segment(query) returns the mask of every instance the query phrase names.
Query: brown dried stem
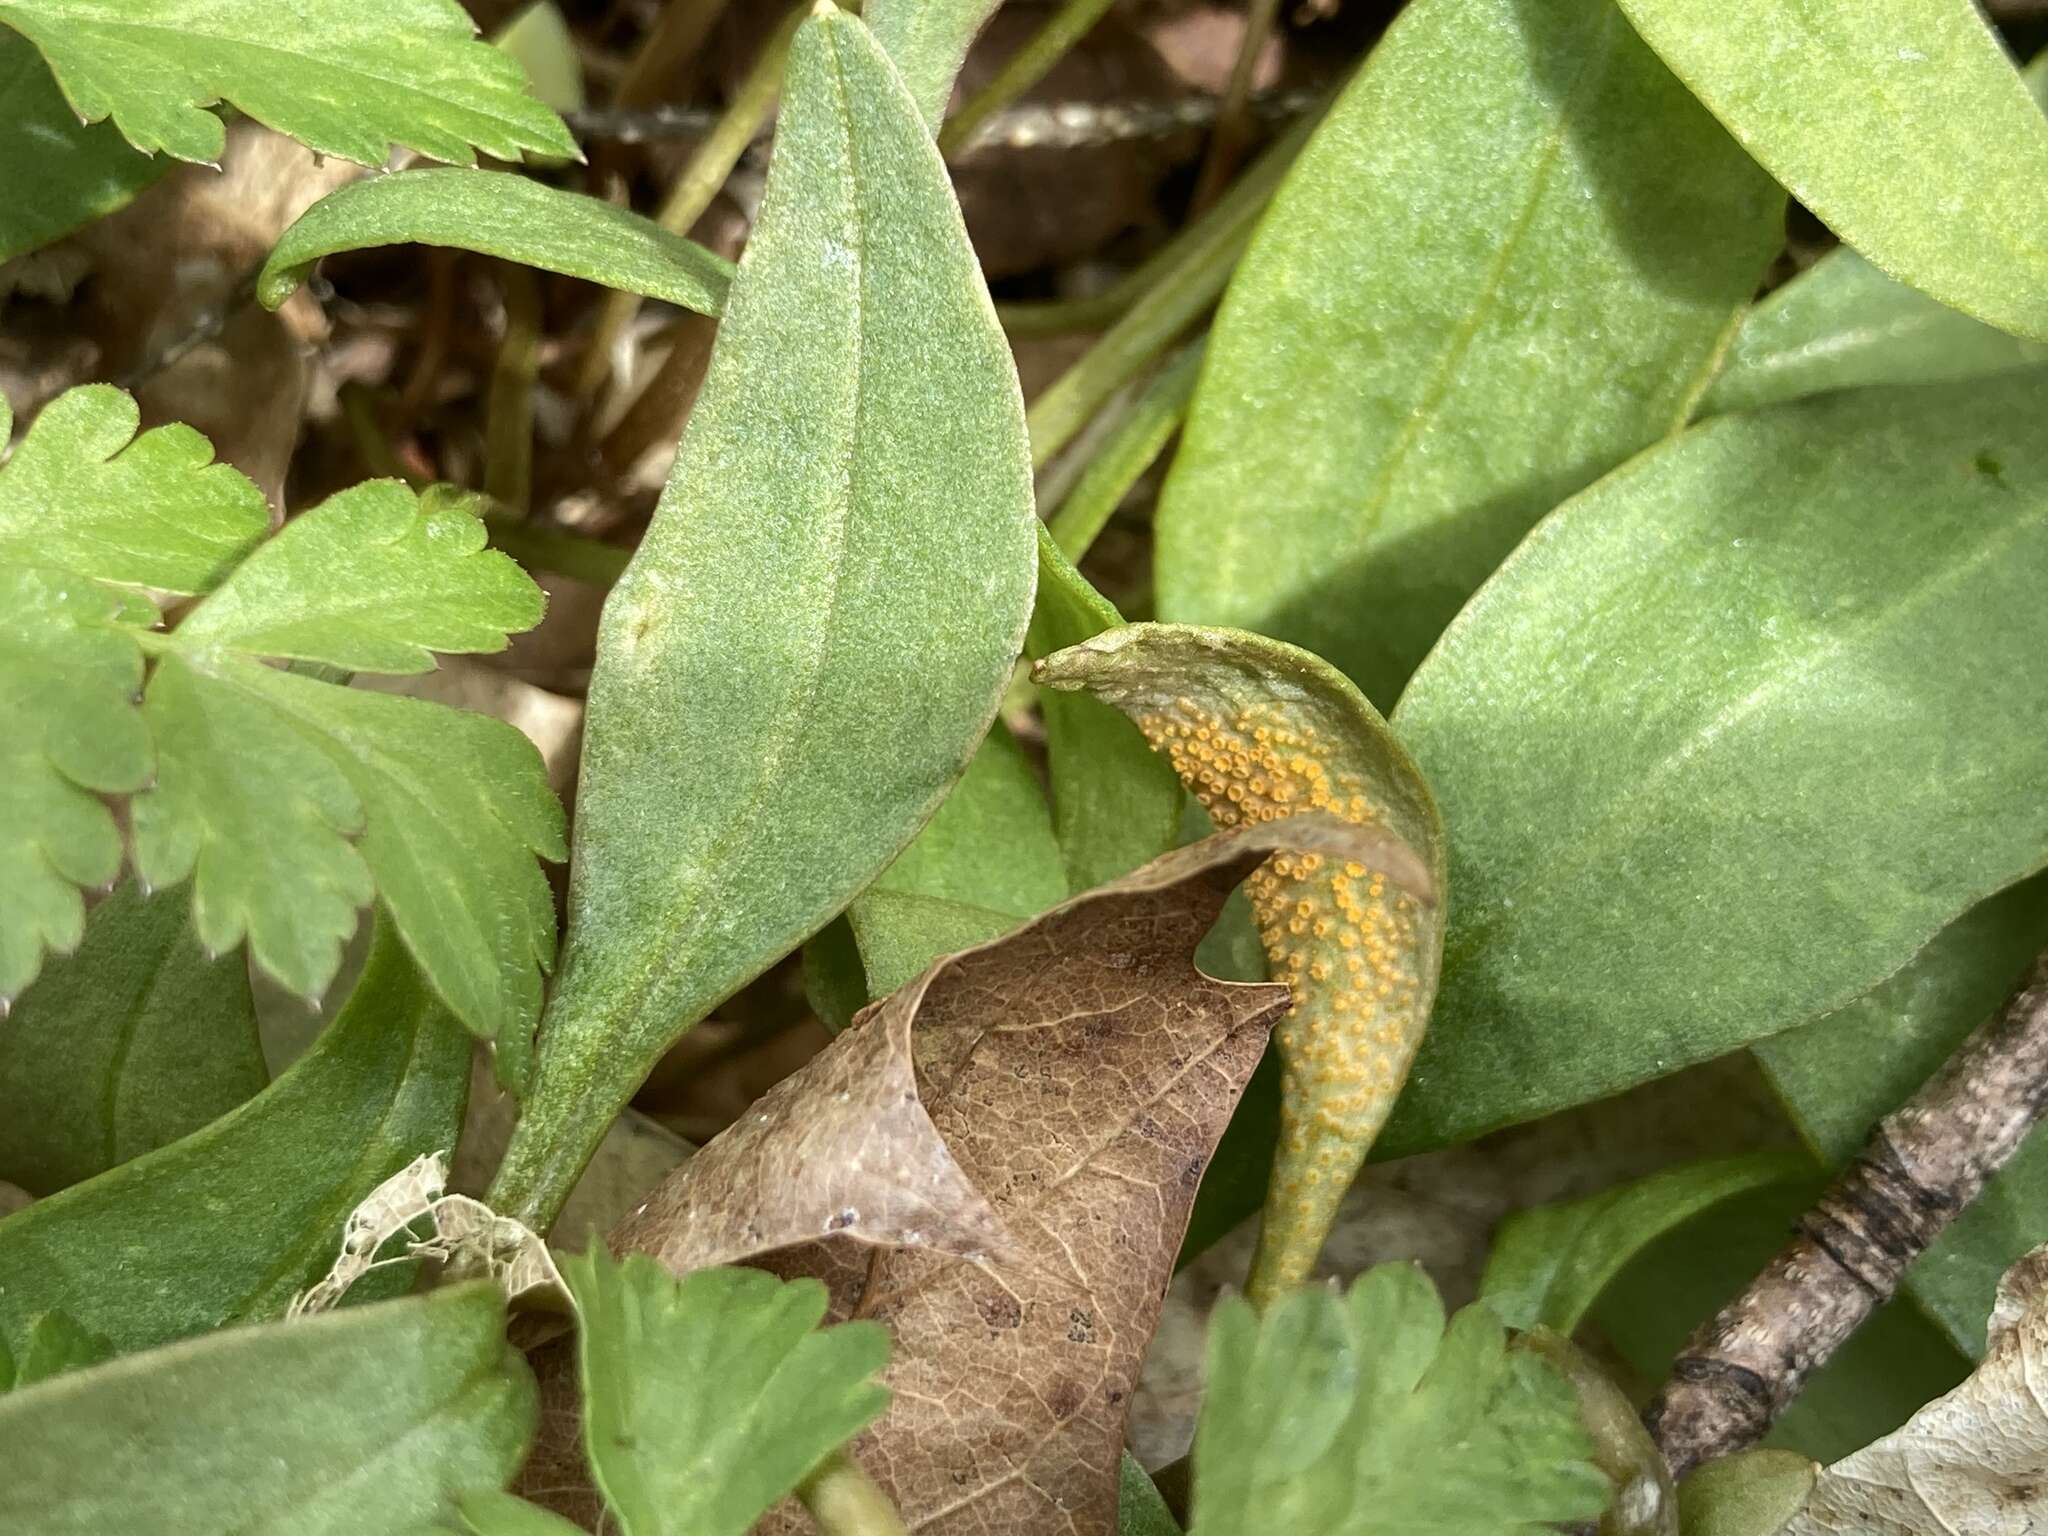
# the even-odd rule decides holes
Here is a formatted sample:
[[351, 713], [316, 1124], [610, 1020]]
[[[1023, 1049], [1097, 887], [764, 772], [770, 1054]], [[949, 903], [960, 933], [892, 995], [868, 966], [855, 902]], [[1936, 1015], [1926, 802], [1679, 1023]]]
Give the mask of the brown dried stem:
[[1740, 1295], [1693, 1334], [1644, 1418], [1676, 1475], [1756, 1442], [1808, 1378], [1896, 1288], [1904, 1272], [2016, 1151], [2048, 1106], [2048, 951], [2042, 952], [2002, 1011], [1972, 1034], [1950, 1060], [1907, 1103], [1879, 1123], [1861, 1152], [1802, 1220], [1796, 1236]]

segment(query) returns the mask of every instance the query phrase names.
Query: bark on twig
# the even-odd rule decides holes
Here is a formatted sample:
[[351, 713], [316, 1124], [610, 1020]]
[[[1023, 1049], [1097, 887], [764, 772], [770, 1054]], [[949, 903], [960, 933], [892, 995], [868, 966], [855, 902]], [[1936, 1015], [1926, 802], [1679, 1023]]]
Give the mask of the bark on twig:
[[1806, 1380], [1896, 1288], [1905, 1270], [2017, 1150], [2048, 1104], [2048, 952], [2042, 953], [1999, 1015], [1974, 1032], [1942, 1069], [1906, 1104], [1879, 1123], [1862, 1151], [1801, 1221], [1797, 1234], [1741, 1295], [1693, 1334], [1644, 1418], [1676, 1475], [1757, 1441]]

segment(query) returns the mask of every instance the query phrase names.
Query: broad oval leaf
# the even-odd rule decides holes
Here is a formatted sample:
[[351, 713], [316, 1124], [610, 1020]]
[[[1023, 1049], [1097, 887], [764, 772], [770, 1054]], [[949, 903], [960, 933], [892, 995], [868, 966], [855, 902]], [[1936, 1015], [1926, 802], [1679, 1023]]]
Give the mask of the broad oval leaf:
[[8, 189], [0, 208], [0, 262], [34, 249], [124, 205], [169, 168], [169, 161], [150, 159], [125, 142], [112, 124], [81, 125], [34, 46], [20, 35], [0, 27], [0, 170]]
[[[1751, 408], [1828, 390], [1867, 385], [1947, 382], [2048, 362], [2048, 348], [1981, 323], [1884, 274], [1850, 248], [1838, 248], [1758, 303], [1746, 317], [1729, 352], [1727, 363], [1702, 402], [1702, 413]], [[2048, 107], [2048, 53], [2041, 54], [2023, 74], [2036, 101]]]
[[564, 191], [517, 174], [490, 174], [446, 168], [405, 171], [356, 181], [318, 200], [286, 230], [259, 273], [256, 295], [267, 308], [282, 306], [323, 256], [400, 243], [418, 243], [473, 251], [670, 302], [709, 316], [722, 312], [733, 266], [718, 255], [646, 218], [601, 199]]
[[860, 22], [826, 7], [800, 28], [790, 55], [782, 116], [760, 217], [739, 269], [703, 391], [648, 535], [606, 605], [589, 702], [563, 974], [543, 1032], [534, 1090], [493, 1203], [532, 1218], [553, 1207], [602, 1128], [668, 1044], [723, 998], [820, 927], [895, 856], [938, 805], [988, 726], [1024, 636], [1034, 584], [1031, 482], [1019, 387], [936, 150], [901, 83]]
[[280, 8], [260, 0], [0, 0], [0, 22], [29, 37], [41, 50], [78, 117], [92, 123], [108, 117], [136, 148], [198, 162], [215, 163], [224, 147], [224, 124], [205, 107], [221, 100], [321, 152], [375, 167], [396, 143], [437, 159], [468, 165], [477, 149], [510, 161], [528, 149], [575, 157], [576, 145], [559, 119], [530, 94], [518, 61], [474, 38], [475, 26], [455, 0], [373, 0]]
[[2048, 376], [2036, 371], [1964, 387], [1859, 392], [1713, 420], [1633, 462], [1561, 508], [1502, 567], [1418, 673], [1393, 721], [1435, 788], [1449, 833], [1453, 907], [1435, 1021], [1388, 1135], [1389, 1151], [1407, 1152], [1588, 1100], [1802, 1023], [1860, 996], [1975, 901], [2048, 863], [2048, 801], [2041, 796], [2041, 739], [2048, 730], [2048, 613], [2033, 577], [2048, 559]]
[[[387, 924], [380, 921], [362, 977], [338, 1017], [302, 1058], [259, 1095], [196, 1133], [29, 1206], [0, 1223], [0, 1339], [18, 1339], [33, 1314], [59, 1308], [124, 1351], [142, 1350], [234, 1323], [281, 1317], [295, 1292], [311, 1284], [330, 1264], [347, 1215], [375, 1186], [422, 1152], [453, 1146], [469, 1082], [470, 1040], [425, 987]], [[405, 1272], [405, 1266], [366, 1279], [356, 1294], [375, 1295]]]
[[[1906, 967], [1842, 1009], [1757, 1045], [1756, 1055], [1804, 1136], [1831, 1165], [1856, 1155], [1873, 1125], [1916, 1093], [1973, 1030], [1999, 1010], [2032, 957], [2048, 946], [2048, 876], [2037, 876], [1973, 908], [1937, 935]], [[2037, 1243], [2048, 1224], [2048, 1138], [2031, 1138], [1905, 1275], [1905, 1288], [1959, 1348], [1975, 1356], [1983, 1352], [1986, 1323], [2001, 1275]]]
[[1713, 1460], [1689, 1475], [1679, 1486], [1683, 1536], [1777, 1536], [1810, 1496], [1819, 1469], [1809, 1457], [1778, 1449], [1756, 1449]]
[[1726, 334], [1780, 240], [1782, 196], [1636, 37], [1608, 0], [1418, 0], [1398, 17], [1290, 172], [1226, 292], [1158, 516], [1157, 583], [1162, 618], [1243, 627], [1303, 645], [1338, 665], [1383, 709], [1466, 598], [1545, 511], [1612, 465], [1682, 424], [1713, 369]]
[[44, 1196], [196, 1131], [260, 1091], [268, 1083], [243, 956], [209, 957], [195, 938], [189, 903], [177, 895], [145, 896], [130, 879], [92, 910], [79, 952], [50, 966], [0, 1030], [0, 1177]]
[[312, 1536], [407, 1536], [468, 1488], [501, 1485], [514, 1469], [536, 1422], [533, 1377], [504, 1337], [504, 1307], [495, 1286], [474, 1284], [298, 1322], [229, 1331], [59, 1377], [0, 1398], [0, 1441], [8, 1446], [10, 1473], [0, 1485], [0, 1528], [46, 1536], [102, 1536], [115, 1531], [147, 1531], [153, 1536], [215, 1536], [226, 1530]]
[[2002, 43], [1971, 0], [1870, 0], [1850, 8], [1819, 0], [1740, 0], [1707, 8], [1681, 0], [1617, 0], [1637, 30], [1758, 160], [1839, 236], [1882, 269], [1950, 306], [2016, 334], [2048, 341], [2048, 209], [2040, 194], [2048, 179], [2048, 121], [2026, 91]]
[[1283, 1067], [1278, 1145], [1248, 1292], [1259, 1305], [1307, 1279], [1347, 1190], [1395, 1103], [1431, 1012], [1444, 933], [1445, 837], [1428, 785], [1377, 713], [1334, 668], [1298, 648], [1240, 632], [1170, 625], [1135, 625], [1055, 654], [1039, 664], [1034, 675], [1049, 687], [1084, 689], [1130, 716], [1220, 828], [1275, 822], [1302, 811], [1327, 811], [1390, 836], [1402, 858], [1376, 865], [1282, 852], [1246, 883], [1271, 972], [1294, 988], [1295, 1006], [1274, 1031]]

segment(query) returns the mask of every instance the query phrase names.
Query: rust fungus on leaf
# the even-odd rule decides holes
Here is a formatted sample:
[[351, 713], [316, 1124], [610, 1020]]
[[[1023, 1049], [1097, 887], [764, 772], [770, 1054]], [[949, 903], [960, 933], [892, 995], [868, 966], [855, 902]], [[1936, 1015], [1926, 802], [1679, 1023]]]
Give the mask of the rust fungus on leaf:
[[1240, 632], [1172, 625], [1134, 625], [1049, 657], [1036, 671], [1042, 684], [1092, 691], [1128, 714], [1222, 829], [1257, 826], [1316, 810], [1389, 834], [1417, 852], [1407, 887], [1363, 862], [1305, 850], [1278, 852], [1246, 884], [1273, 976], [1292, 988], [1296, 1004], [1276, 1029], [1284, 1070], [1279, 1143], [1249, 1293], [1261, 1304], [1309, 1275], [1337, 1208], [1404, 1084], [1428, 1019], [1441, 953], [1442, 840], [1436, 810], [1417, 771], [1370, 706], [1343, 677], [1306, 651]]

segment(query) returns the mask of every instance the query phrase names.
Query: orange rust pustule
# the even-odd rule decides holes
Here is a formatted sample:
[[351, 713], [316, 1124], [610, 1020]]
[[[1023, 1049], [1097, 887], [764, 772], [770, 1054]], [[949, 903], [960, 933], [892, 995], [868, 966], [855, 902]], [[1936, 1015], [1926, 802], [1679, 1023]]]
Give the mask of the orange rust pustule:
[[[1374, 870], [1308, 853], [1281, 853], [1254, 872], [1246, 887], [1273, 975], [1293, 986], [1296, 1004], [1276, 1030], [1284, 1065], [1282, 1124], [1263, 1247], [1273, 1248], [1286, 1284], [1305, 1278], [1335, 1207], [1391, 1109], [1423, 1033], [1420, 904]], [[1362, 782], [1339, 765], [1316, 735], [1267, 706], [1249, 705], [1227, 720], [1182, 697], [1172, 706], [1136, 718], [1150, 745], [1164, 753], [1220, 829], [1321, 809], [1360, 825], [1377, 826], [1384, 820]]]

